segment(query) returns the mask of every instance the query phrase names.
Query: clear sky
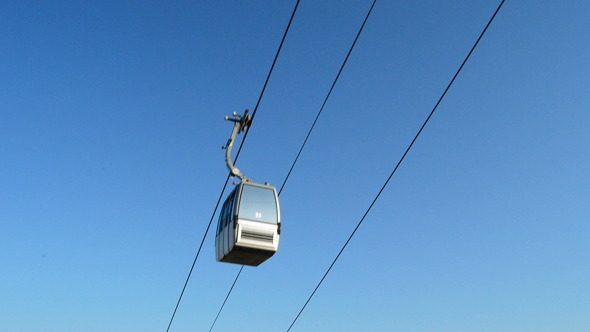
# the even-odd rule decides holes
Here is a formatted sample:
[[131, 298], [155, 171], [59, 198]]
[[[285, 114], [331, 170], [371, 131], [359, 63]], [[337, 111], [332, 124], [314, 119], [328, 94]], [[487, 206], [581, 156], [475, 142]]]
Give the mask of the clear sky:
[[[0, 7], [0, 331], [165, 331], [169, 320], [227, 174], [223, 149], [232, 127], [223, 116], [254, 107], [296, 1], [3, 1]], [[590, 1], [508, 0], [421, 136], [368, 217], [291, 331], [588, 331], [590, 324]], [[278, 253], [258, 268], [246, 267], [213, 331], [285, 331], [369, 205], [460, 64], [500, 1], [379, 1], [281, 197], [283, 230]], [[281, 185], [372, 1], [302, 1], [237, 164], [254, 181]], [[213, 235], [209, 234], [170, 331], [207, 331], [240, 267], [215, 261]]]

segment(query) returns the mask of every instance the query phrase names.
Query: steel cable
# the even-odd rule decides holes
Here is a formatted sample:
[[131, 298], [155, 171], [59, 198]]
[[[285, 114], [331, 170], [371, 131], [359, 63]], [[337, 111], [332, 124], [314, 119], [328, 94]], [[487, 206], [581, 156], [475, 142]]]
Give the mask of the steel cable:
[[[188, 274], [177, 302], [167, 327], [166, 331], [169, 332], [172, 323], [189, 281], [204, 243], [206, 237], [208, 233], [216, 212], [223, 197], [224, 192], [231, 176], [228, 174], [208, 224], [205, 231], [198, 249]], [[287, 26], [283, 34], [282, 38], [267, 76], [253, 112], [251, 120], [253, 121], [260, 104], [278, 58], [296, 12], [300, 2], [300, 0], [297, 1], [293, 10]], [[251, 126], [249, 126], [245, 133], [234, 159], [234, 165], [237, 160], [241, 151]]]
[[[324, 100], [322, 105], [315, 118], [289, 170], [287, 175], [284, 180], [278, 193], [279, 197], [284, 188], [307, 142], [327, 102], [330, 97], [333, 90], [358, 40], [371, 13], [375, 5], [377, 0], [374, 0], [349, 50]], [[211, 332], [226, 303], [234, 288], [234, 287], [240, 276], [244, 266], [242, 265], [233, 282], [209, 330]]]
[[311, 294], [308, 298], [287, 330], [289, 332], [294, 325], [329, 273], [356, 232], [359, 228], [374, 205], [405, 158], [412, 147], [433, 115], [444, 98], [466, 63], [484, 35], [506, 0], [502, 0], [501, 2], [482, 31], [460, 66], [431, 111], [426, 119], [401, 157], [385, 182], [382, 186], [362, 217], [336, 256]]

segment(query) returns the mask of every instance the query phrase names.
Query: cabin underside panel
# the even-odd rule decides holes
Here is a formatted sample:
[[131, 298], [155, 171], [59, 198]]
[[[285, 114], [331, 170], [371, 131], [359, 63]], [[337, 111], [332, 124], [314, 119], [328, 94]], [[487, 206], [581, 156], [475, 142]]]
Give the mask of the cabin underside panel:
[[269, 258], [274, 255], [276, 251], [245, 247], [237, 245], [235, 245], [228, 254], [223, 257], [220, 261], [229, 263], [233, 263], [252, 266], [257, 266], [259, 265]]

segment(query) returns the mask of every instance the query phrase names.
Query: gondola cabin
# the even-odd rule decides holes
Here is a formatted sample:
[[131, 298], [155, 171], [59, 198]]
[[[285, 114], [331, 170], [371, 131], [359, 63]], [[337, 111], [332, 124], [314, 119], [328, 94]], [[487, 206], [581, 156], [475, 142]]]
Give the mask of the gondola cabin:
[[280, 210], [278, 196], [274, 187], [250, 182], [241, 182], [234, 188], [225, 201], [220, 212], [216, 236], [216, 257], [217, 261], [254, 266], [258, 266], [273, 255], [278, 249], [280, 230]]

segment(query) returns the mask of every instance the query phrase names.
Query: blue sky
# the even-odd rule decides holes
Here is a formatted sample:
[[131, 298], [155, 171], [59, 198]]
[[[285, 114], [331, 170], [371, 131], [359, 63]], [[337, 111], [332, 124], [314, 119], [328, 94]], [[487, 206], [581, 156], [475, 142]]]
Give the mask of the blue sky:
[[[5, 1], [0, 12], [0, 231], [0, 331], [164, 331], [227, 175], [222, 149], [232, 129], [223, 116], [254, 107], [295, 2], [291, 1], [154, 2]], [[292, 331], [586, 331], [590, 325], [590, 217], [590, 113], [590, 43], [590, 4], [586, 1], [527, 1], [508, 0], [418, 141]], [[381, 1], [377, 5], [281, 197], [283, 230], [279, 252], [258, 268], [245, 268], [213, 331], [285, 331], [373, 199], [499, 3], [495, 1]], [[237, 164], [254, 181], [281, 185], [372, 1], [302, 1]], [[215, 261], [213, 237], [209, 234], [170, 331], [207, 331], [240, 267]]]

